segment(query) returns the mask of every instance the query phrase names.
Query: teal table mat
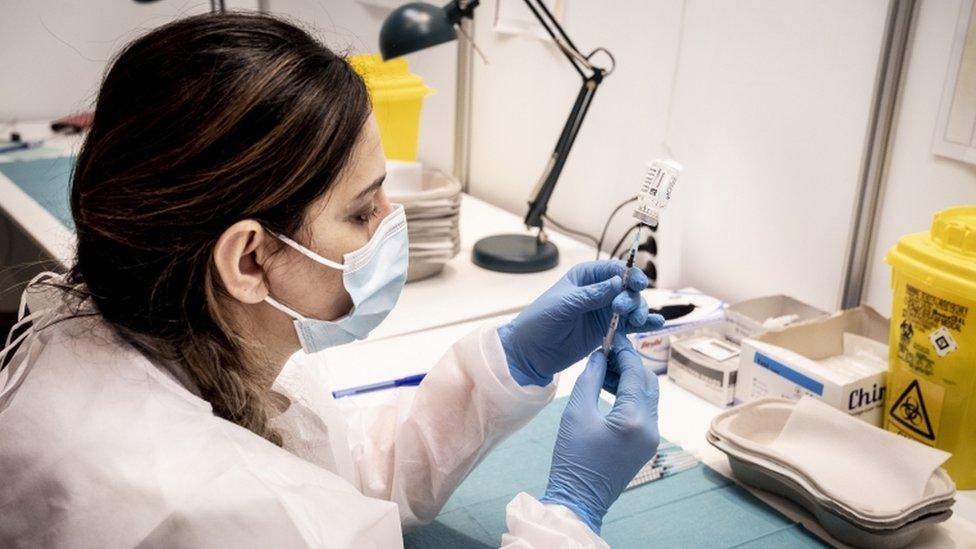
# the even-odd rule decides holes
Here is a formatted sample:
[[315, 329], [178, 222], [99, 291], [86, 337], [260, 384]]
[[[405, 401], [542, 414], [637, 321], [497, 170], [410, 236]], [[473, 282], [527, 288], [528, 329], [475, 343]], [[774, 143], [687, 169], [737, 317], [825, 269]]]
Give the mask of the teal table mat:
[[[824, 546], [817, 538], [720, 474], [705, 466], [700, 465], [692, 469], [624, 492], [605, 518], [602, 535], [611, 546], [617, 548], [644, 547], [696, 547], [795, 548]], [[497, 547], [506, 528], [504, 507], [521, 490], [539, 498], [544, 491], [559, 421], [566, 402], [565, 398], [554, 401], [526, 426], [510, 437], [489, 454], [458, 488], [435, 521], [431, 524], [408, 531], [404, 537], [406, 548], [477, 547]]]
[[16, 185], [69, 229], [74, 232], [74, 226], [70, 211], [69, 196], [70, 182], [75, 158], [72, 156], [50, 158], [42, 158], [27, 160], [17, 160], [0, 163], [0, 171]]

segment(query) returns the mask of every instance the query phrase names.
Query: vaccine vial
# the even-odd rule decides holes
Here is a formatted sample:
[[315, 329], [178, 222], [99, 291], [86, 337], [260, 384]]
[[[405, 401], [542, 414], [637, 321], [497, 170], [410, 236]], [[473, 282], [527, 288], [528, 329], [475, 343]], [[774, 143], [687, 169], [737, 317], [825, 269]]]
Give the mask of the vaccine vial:
[[683, 168], [679, 163], [668, 159], [658, 159], [648, 163], [648, 169], [638, 195], [638, 203], [633, 213], [633, 217], [645, 224], [656, 227], [659, 220], [659, 212], [667, 206], [678, 178]]

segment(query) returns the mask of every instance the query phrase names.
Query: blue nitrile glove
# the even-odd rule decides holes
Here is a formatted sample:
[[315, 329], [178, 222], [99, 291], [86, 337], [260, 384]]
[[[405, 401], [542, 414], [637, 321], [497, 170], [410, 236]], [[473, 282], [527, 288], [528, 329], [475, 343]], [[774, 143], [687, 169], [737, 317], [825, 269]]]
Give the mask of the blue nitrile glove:
[[554, 450], [547, 488], [541, 502], [562, 505], [572, 510], [599, 535], [605, 513], [644, 464], [654, 456], [659, 442], [658, 423], [658, 383], [656, 375], [644, 368], [641, 359], [625, 336], [617, 335], [610, 360], [619, 372], [619, 381], [614, 405], [605, 417], [597, 406], [608, 365], [605, 355], [599, 349], [591, 355], [586, 368], [577, 381], [562, 417]]
[[648, 279], [640, 269], [632, 268], [626, 292], [622, 286], [622, 276], [626, 268], [622, 262], [605, 260], [581, 263], [573, 267], [564, 277], [527, 307], [512, 321], [497, 330], [513, 378], [522, 386], [531, 384], [544, 386], [550, 383], [554, 375], [582, 359], [600, 344], [609, 327], [611, 315], [615, 311], [621, 314], [618, 333], [630, 333], [650, 331], [661, 327], [665, 320], [659, 315], [649, 315], [647, 302], [641, 297], [640, 292], [647, 287]]

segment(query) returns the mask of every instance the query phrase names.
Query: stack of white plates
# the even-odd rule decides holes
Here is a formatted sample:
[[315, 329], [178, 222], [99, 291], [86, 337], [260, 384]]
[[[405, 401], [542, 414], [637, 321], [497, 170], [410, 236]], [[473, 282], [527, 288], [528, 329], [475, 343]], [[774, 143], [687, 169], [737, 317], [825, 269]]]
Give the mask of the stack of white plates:
[[409, 268], [407, 281], [415, 281], [435, 275], [442, 271], [445, 263], [460, 252], [459, 217], [461, 194], [461, 184], [442, 172], [434, 170], [424, 170], [420, 186], [412, 189], [401, 186], [388, 190], [389, 200], [404, 206], [409, 232]]
[[[771, 398], [764, 398], [738, 407], [716, 416], [706, 437], [709, 442], [728, 456], [731, 469], [739, 480], [756, 488], [786, 497], [810, 512], [827, 532], [839, 541], [855, 547], [896, 548], [910, 544], [929, 526], [946, 520], [951, 516], [956, 487], [943, 468], [934, 471], [916, 501], [896, 508], [884, 509], [838, 498], [831, 488], [832, 480], [810, 475], [794, 466], [782, 456], [771, 450], [771, 445], [783, 430], [796, 405], [793, 401]], [[836, 467], [845, 467], [845, 454], [859, 450], [842, 444], [838, 447], [824, 447], [811, 451], [823, 454], [824, 460], [834, 463]], [[880, 461], [875, 465], [886, 470], [897, 471], [891, 464]], [[878, 486], [854, 487], [862, 493], [869, 493]], [[891, 483], [903, 480], [893, 476]], [[862, 421], [850, 416], [849, 421]], [[905, 444], [918, 444], [906, 440]]]

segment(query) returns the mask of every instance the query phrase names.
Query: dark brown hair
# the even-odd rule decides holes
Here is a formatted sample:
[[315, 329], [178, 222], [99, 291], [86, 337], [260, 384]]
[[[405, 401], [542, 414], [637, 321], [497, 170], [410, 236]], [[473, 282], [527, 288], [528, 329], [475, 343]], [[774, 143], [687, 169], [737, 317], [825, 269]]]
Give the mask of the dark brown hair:
[[235, 13], [190, 17], [163, 26], [130, 43], [113, 62], [99, 91], [93, 124], [77, 160], [71, 191], [71, 208], [78, 235], [77, 259], [68, 279], [92, 301], [104, 318], [123, 338], [152, 360], [175, 363], [187, 372], [217, 414], [277, 443], [281, 442], [268, 424], [267, 398], [243, 360], [243, 343], [221, 313], [218, 297], [223, 290], [211, 258], [215, 242], [229, 225], [249, 218], [280, 234], [294, 234], [301, 226], [306, 207], [326, 191], [345, 167], [371, 109], [363, 82], [344, 59], [292, 24], [269, 16]]

